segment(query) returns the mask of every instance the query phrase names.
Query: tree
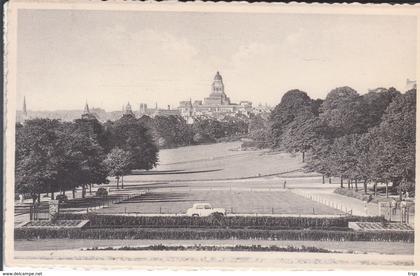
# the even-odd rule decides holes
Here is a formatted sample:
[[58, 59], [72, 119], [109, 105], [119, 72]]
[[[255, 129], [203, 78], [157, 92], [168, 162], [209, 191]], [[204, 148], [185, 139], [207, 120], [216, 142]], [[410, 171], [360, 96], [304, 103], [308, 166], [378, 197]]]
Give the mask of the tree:
[[365, 113], [367, 110], [362, 98], [353, 88], [347, 87], [340, 87], [332, 90], [327, 96], [320, 108], [320, 118], [324, 124], [328, 126], [335, 137], [338, 137], [355, 133], [363, 133], [367, 131], [368, 126], [366, 122], [366, 117]]
[[56, 164], [59, 157], [57, 150], [58, 138], [57, 131], [61, 123], [57, 120], [41, 119], [26, 120], [25, 126], [21, 126], [16, 129], [16, 151], [15, 188], [18, 193], [28, 193], [32, 195], [35, 204], [36, 197], [40, 201], [40, 194], [49, 190], [54, 183], [58, 175]]
[[294, 89], [296, 90], [291, 90], [285, 93], [280, 102], [274, 109], [271, 114], [270, 119], [273, 142], [273, 147], [281, 147], [282, 143], [283, 136], [288, 129], [290, 123], [292, 123], [300, 114], [308, 112], [310, 113], [314, 106], [312, 101], [306, 92], [301, 91]]
[[192, 144], [193, 140], [193, 134], [192, 129], [181, 116], [169, 115], [171, 116], [156, 116], [153, 120], [153, 127], [156, 133], [157, 139], [161, 139], [162, 143], [160, 146], [167, 148], [171, 148], [180, 146], [184, 146]]
[[268, 116], [263, 116], [262, 114], [258, 114], [256, 115], [252, 115], [249, 120], [248, 127], [248, 136], [255, 141], [258, 148], [267, 148], [271, 147], [272, 140], [273, 140], [271, 136], [271, 128], [270, 123], [267, 117]]
[[107, 169], [102, 163], [105, 157], [103, 149], [97, 142], [96, 140], [88, 136], [80, 129], [76, 127], [64, 127], [60, 134], [61, 147], [64, 149], [63, 155], [65, 166], [63, 166], [62, 171], [68, 172], [68, 175], [59, 179], [63, 179], [70, 179], [73, 181], [73, 185], [70, 184], [74, 194], [74, 189], [78, 186], [82, 186], [82, 196], [84, 199], [86, 192], [86, 185], [107, 183]]
[[106, 158], [104, 161], [105, 166], [108, 168], [109, 175], [112, 176], [116, 177], [117, 183], [117, 190], [119, 187], [119, 180], [121, 176], [122, 182], [122, 188], [124, 188], [123, 177], [125, 175], [129, 173], [132, 161], [131, 160], [131, 156], [129, 152], [123, 150], [118, 148], [113, 148], [111, 152], [107, 154]]
[[145, 169], [147, 170], [155, 167], [158, 161], [158, 148], [153, 139], [153, 137], [150, 129], [145, 126], [142, 122], [138, 120], [132, 115], [124, 115], [121, 119], [117, 120], [112, 125], [108, 125], [112, 137], [111, 139], [113, 147], [117, 147], [130, 153], [131, 157], [131, 162], [130, 169]]
[[193, 125], [194, 132], [195, 134], [194, 138], [195, 141], [208, 142], [215, 142], [216, 140], [225, 136], [225, 130], [224, 130], [222, 122], [219, 121], [213, 118], [205, 117], [200, 117], [195, 120], [195, 121]]
[[404, 189], [414, 190], [415, 177], [416, 127], [416, 90], [411, 90], [403, 94], [399, 95], [391, 102], [386, 110], [381, 123], [378, 127], [372, 130], [372, 134], [376, 139], [375, 145], [371, 148], [370, 153], [377, 157], [375, 161], [371, 163], [375, 175], [382, 175], [383, 180], [392, 182], [394, 188], [397, 187], [401, 190]]

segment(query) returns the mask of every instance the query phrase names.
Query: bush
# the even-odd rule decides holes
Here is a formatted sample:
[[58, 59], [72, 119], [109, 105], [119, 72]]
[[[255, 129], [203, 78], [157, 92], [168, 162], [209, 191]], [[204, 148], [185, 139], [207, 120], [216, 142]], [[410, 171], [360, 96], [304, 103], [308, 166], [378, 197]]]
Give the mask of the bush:
[[369, 201], [370, 199], [370, 195], [367, 195], [361, 192], [356, 192], [355, 190], [351, 189], [342, 188], [338, 188], [334, 190], [335, 193], [350, 197], [359, 199], [360, 200], [365, 201]]
[[245, 229], [193, 229], [185, 228], [179, 229], [167, 228], [151, 229], [131, 228], [115, 229], [111, 228], [93, 229], [41, 229], [15, 228], [14, 233], [16, 239], [120, 239], [148, 239], [171, 240], [190, 240], [213, 239], [223, 240], [230, 239], [253, 239], [276, 240], [299, 240], [344, 241], [375, 241], [398, 242], [414, 242], [414, 231], [402, 231], [384, 232], [386, 231], [370, 232], [342, 231], [310, 230], [267, 230]]
[[96, 196], [101, 197], [106, 197], [108, 196], [108, 192], [105, 188], [101, 187], [96, 191]]
[[94, 213], [84, 214], [68, 214], [62, 213], [58, 219], [89, 219], [91, 227], [122, 227], [126, 228], [133, 227], [175, 228], [238, 228], [261, 229], [327, 229], [348, 228], [348, 221], [384, 222], [383, 217], [367, 217], [351, 216], [332, 218], [300, 217], [268, 217], [222, 216], [197, 217], [179, 216], [166, 217], [158, 216], [154, 217], [140, 216], [99, 215]]
[[56, 197], [56, 200], [58, 200], [60, 204], [61, 203], [66, 202], [68, 201], [68, 197], [67, 196], [62, 194], [58, 194]]

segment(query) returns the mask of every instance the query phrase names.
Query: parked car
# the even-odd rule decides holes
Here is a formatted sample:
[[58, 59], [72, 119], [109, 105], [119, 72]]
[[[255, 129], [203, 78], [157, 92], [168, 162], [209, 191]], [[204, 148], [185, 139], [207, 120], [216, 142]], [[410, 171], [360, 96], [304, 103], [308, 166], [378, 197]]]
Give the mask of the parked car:
[[60, 201], [58, 202], [61, 203], [66, 202], [68, 201], [68, 197], [66, 195], [60, 194], [56, 196], [56, 200]]
[[197, 216], [195, 217], [204, 216], [208, 216], [214, 214], [219, 214], [224, 215], [226, 214], [226, 210], [222, 208], [212, 208], [212, 206], [208, 203], [197, 203], [192, 205], [194, 206], [186, 211], [187, 216]]

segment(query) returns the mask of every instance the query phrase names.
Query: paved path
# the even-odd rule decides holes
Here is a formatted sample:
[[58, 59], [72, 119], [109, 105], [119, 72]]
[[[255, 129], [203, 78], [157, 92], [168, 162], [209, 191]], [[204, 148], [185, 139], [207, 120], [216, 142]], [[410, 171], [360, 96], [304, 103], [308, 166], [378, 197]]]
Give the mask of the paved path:
[[370, 203], [365, 206], [364, 202], [355, 198], [344, 196], [336, 193], [332, 190], [305, 189], [304, 189], [291, 189], [290, 191], [326, 205], [339, 210], [359, 216], [378, 216], [379, 211], [377, 203]]

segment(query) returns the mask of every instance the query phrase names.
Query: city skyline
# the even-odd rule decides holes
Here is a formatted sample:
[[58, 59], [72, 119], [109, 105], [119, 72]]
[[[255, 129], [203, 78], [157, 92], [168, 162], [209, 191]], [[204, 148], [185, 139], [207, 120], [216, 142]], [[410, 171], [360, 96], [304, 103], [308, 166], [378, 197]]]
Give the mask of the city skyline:
[[207, 96], [214, 72], [220, 70], [226, 81], [226, 91], [234, 103], [246, 98], [256, 104], [267, 103], [273, 106], [279, 103], [283, 94], [291, 89], [302, 89], [312, 98], [324, 98], [329, 91], [340, 86], [351, 86], [362, 95], [372, 88], [393, 86], [403, 92], [406, 79], [415, 79], [416, 41], [416, 17], [402, 16], [324, 15], [296, 14], [292, 15], [252, 14], [251, 23], [248, 15], [229, 13], [200, 13], [184, 12], [176, 15], [164, 12], [106, 11], [25, 10], [19, 12], [17, 100], [19, 107], [26, 95], [29, 109], [46, 110], [79, 109], [86, 100], [92, 105], [108, 110], [117, 110], [128, 101], [134, 104], [142, 102], [177, 107], [179, 101], [191, 98], [201, 99]]

